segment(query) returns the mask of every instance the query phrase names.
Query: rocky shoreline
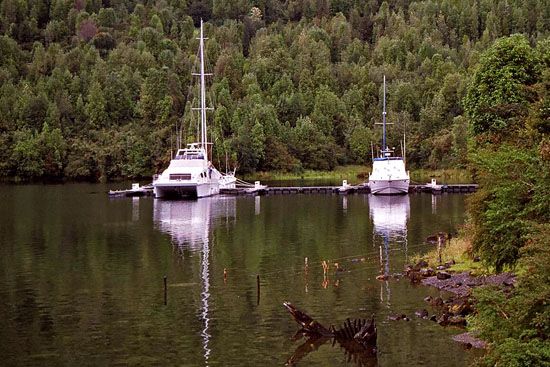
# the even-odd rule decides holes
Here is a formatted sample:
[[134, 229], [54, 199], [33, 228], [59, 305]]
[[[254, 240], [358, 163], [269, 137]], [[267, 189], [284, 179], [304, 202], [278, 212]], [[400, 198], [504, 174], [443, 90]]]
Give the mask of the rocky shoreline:
[[474, 287], [489, 285], [499, 286], [505, 288], [513, 287], [515, 283], [515, 276], [511, 273], [504, 273], [486, 276], [473, 276], [466, 272], [455, 274], [446, 273], [451, 276], [442, 280], [441, 277], [433, 276], [425, 278], [421, 280], [421, 284], [432, 286], [438, 289], [452, 293], [460, 297], [466, 297], [470, 295]]
[[[435, 271], [426, 261], [421, 261], [415, 265], [407, 265], [402, 276], [408, 277], [412, 283], [421, 284], [434, 287], [444, 292], [448, 292], [448, 296], [444, 294], [435, 298], [430, 296], [426, 297], [425, 301], [430, 305], [433, 311], [432, 316], [426, 309], [416, 310], [415, 315], [420, 318], [432, 320], [442, 326], [449, 326], [466, 327], [467, 323], [466, 316], [474, 312], [476, 301], [472, 296], [472, 291], [475, 287], [491, 285], [499, 287], [505, 292], [510, 291], [514, 286], [516, 279], [514, 274], [506, 273], [484, 276], [473, 276], [467, 272], [455, 273], [446, 270], [453, 265], [454, 261], [438, 266]], [[479, 339], [471, 332], [467, 332], [452, 337], [456, 341], [461, 343], [467, 348], [486, 348], [487, 343]], [[389, 320], [410, 320], [405, 314], [389, 316]]]

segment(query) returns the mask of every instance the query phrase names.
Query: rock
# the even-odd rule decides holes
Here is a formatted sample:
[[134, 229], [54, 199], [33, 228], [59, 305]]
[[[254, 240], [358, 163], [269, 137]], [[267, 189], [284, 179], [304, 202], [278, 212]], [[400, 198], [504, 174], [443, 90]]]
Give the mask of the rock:
[[420, 318], [427, 319], [429, 314], [428, 315], [428, 311], [425, 309], [421, 309], [423, 310], [417, 310], [415, 313], [416, 316]]
[[443, 306], [444, 302], [442, 298], [440, 297], [436, 297], [429, 303], [433, 306], [438, 307]]
[[454, 315], [460, 315], [464, 316], [471, 313], [472, 309], [470, 303], [466, 300], [458, 300], [449, 307], [449, 312], [453, 314]]
[[420, 274], [424, 277], [429, 277], [435, 275], [435, 271], [431, 268], [425, 268], [420, 270]]
[[389, 314], [388, 319], [392, 321], [397, 321], [402, 320], [407, 321], [411, 320], [404, 314], [396, 314], [392, 315], [390, 315]]
[[440, 265], [435, 268], [439, 271], [445, 270], [449, 267], [445, 265]]
[[432, 315], [429, 319], [431, 321], [435, 321], [433, 322], [437, 321], [437, 319], [436, 315]]
[[451, 274], [450, 274], [447, 272], [439, 271], [441, 272], [437, 272], [436, 276], [438, 280], [443, 280], [451, 278]]
[[413, 270], [406, 273], [407, 277], [411, 280], [412, 283], [416, 283], [420, 282], [423, 278], [423, 277], [419, 271], [415, 271]]
[[443, 314], [437, 319], [437, 323], [442, 326], [447, 326], [449, 323], [449, 319], [447, 314]]
[[437, 243], [438, 239], [438, 236], [436, 235], [431, 235], [427, 237], [426, 238], [425, 242], [428, 243]]
[[460, 334], [453, 336], [453, 340], [468, 346], [468, 345], [475, 348], [483, 349], [487, 347], [487, 343], [484, 341], [477, 338], [474, 333], [469, 332], [465, 332], [467, 333]]
[[424, 301], [430, 303], [432, 303], [430, 302], [434, 299], [430, 296], [428, 296], [424, 298]]
[[466, 326], [466, 320], [464, 317], [460, 316], [453, 316], [449, 318], [448, 317], [448, 322], [450, 325], [457, 326]]
[[415, 266], [415, 268], [419, 269], [422, 268], [428, 267], [430, 265], [424, 260], [420, 260]]

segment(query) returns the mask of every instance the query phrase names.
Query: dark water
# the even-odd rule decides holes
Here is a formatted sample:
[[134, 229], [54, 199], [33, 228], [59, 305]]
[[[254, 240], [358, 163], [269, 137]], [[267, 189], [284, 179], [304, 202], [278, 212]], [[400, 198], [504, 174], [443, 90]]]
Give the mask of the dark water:
[[[0, 364], [7, 366], [281, 366], [305, 340], [290, 340], [298, 327], [282, 306], [282, 301], [290, 301], [326, 325], [342, 323], [347, 317], [369, 317], [374, 314], [378, 324], [378, 366], [411, 366], [426, 365], [465, 366], [474, 356], [449, 338], [461, 331], [416, 318], [413, 311], [426, 307], [423, 298], [434, 290], [404, 281], [377, 282], [381, 245], [388, 273], [400, 271], [410, 255], [428, 250], [422, 239], [438, 230], [454, 230], [464, 219], [464, 196], [419, 194], [397, 198], [376, 198], [366, 195], [293, 195], [258, 197], [222, 197], [189, 201], [165, 201], [143, 198], [110, 200], [106, 195], [107, 185], [70, 184], [61, 186], [0, 186]], [[328, 343], [302, 358], [297, 366], [331, 366], [350, 365], [341, 349]], [[337, 262], [349, 272], [336, 274], [331, 270], [325, 282], [320, 264], [323, 259]], [[388, 321], [387, 316], [394, 313], [406, 313], [412, 321]], [[168, 306], [163, 305], [163, 275], [168, 277]], [[256, 274], [261, 276], [260, 301], [257, 305]], [[308, 272], [304, 271], [304, 257], [309, 263]]]

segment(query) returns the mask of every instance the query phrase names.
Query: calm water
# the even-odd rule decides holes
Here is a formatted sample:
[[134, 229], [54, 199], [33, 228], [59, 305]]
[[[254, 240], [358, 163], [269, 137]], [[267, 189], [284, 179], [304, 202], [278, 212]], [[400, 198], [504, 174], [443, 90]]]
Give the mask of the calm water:
[[[57, 186], [0, 186], [0, 364], [10, 366], [207, 366], [281, 366], [305, 340], [290, 340], [298, 327], [282, 306], [282, 301], [290, 301], [326, 325], [339, 324], [349, 317], [370, 317], [374, 312], [378, 325], [378, 366], [407, 366], [428, 365], [465, 366], [474, 356], [449, 338], [460, 331], [415, 318], [414, 311], [426, 307], [423, 297], [436, 291], [403, 280], [384, 282], [374, 280], [380, 269], [379, 254], [382, 245], [386, 271], [399, 272], [412, 254], [428, 250], [422, 239], [436, 231], [453, 229], [464, 220], [464, 196], [455, 194], [438, 196], [420, 194], [396, 198], [378, 198], [365, 195], [291, 195], [255, 197], [222, 197], [189, 201], [163, 201], [150, 198], [108, 199], [106, 185], [68, 184]], [[297, 366], [330, 366], [349, 365], [343, 352], [329, 343], [302, 358]], [[336, 261], [349, 272], [335, 274], [332, 269], [327, 280], [323, 279], [321, 260]], [[412, 321], [388, 321], [387, 316], [394, 313], [406, 313]], [[163, 275], [168, 277], [168, 306], [163, 305]], [[257, 303], [256, 274], [261, 276], [261, 302]], [[310, 264], [306, 273], [304, 269], [305, 256]]]

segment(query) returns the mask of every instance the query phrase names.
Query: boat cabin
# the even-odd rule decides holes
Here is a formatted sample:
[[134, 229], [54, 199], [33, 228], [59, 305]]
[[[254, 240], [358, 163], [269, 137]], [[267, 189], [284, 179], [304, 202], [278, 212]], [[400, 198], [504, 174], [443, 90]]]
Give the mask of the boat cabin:
[[173, 158], [176, 160], [203, 160], [206, 158], [204, 149], [196, 147], [196, 145], [194, 144], [189, 144], [188, 148], [184, 149], [179, 149], [176, 154], [177, 155]]

